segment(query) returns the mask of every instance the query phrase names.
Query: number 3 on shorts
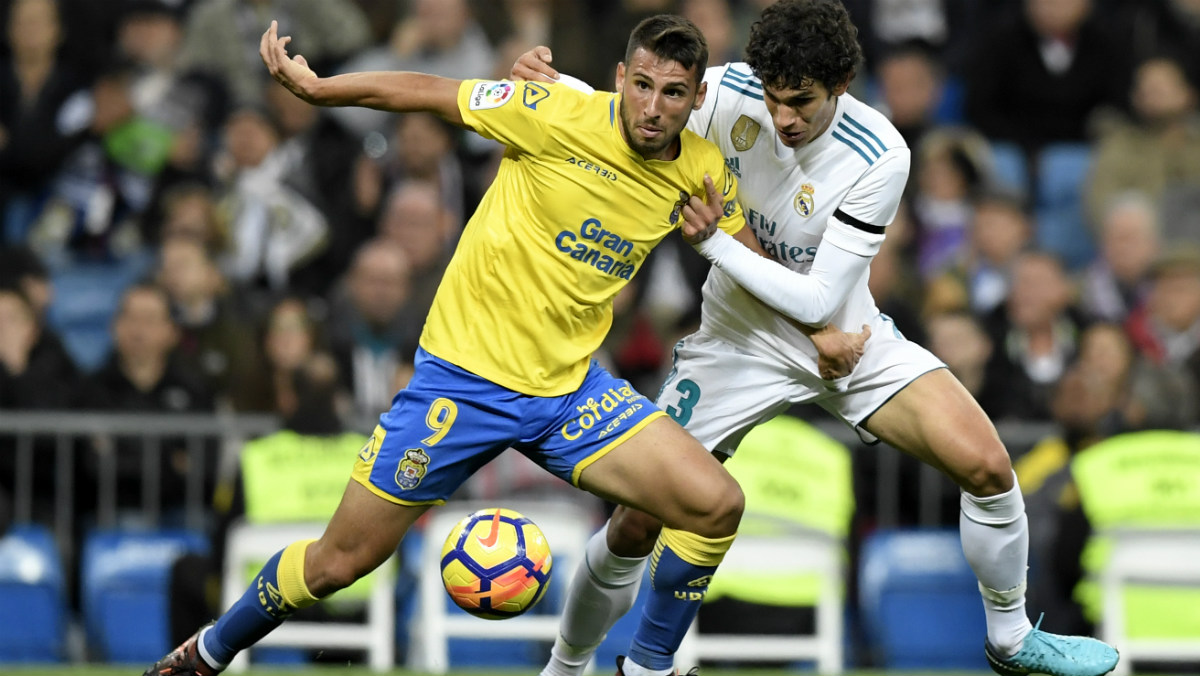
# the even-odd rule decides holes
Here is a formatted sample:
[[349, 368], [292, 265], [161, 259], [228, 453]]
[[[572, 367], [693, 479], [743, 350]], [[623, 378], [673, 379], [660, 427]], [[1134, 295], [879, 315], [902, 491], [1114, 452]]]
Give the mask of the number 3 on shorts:
[[701, 394], [699, 386], [693, 381], [686, 378], [677, 383], [675, 388], [681, 395], [676, 406], [667, 406], [666, 411], [674, 420], [682, 426], [686, 426], [690, 420], [694, 407], [699, 401]]

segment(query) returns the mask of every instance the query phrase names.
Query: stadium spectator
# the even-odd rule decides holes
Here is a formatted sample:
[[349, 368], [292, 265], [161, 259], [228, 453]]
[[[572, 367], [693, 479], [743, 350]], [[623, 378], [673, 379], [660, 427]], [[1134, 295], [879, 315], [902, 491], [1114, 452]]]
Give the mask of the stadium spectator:
[[[343, 70], [347, 72], [404, 70], [423, 72], [450, 78], [463, 78], [493, 71], [496, 57], [486, 34], [473, 17], [466, 0], [412, 0], [411, 11], [395, 24], [389, 44], [365, 50], [345, 63]], [[331, 109], [330, 114], [358, 136], [365, 137], [372, 133], [386, 135], [395, 118], [387, 112], [351, 107]], [[285, 32], [289, 29], [281, 23], [280, 30]]]
[[216, 125], [223, 112], [227, 94], [222, 83], [210, 75], [184, 69], [181, 64], [185, 14], [180, 3], [167, 0], [123, 0], [116, 29], [116, 57], [129, 62], [134, 71], [131, 93], [134, 108], [143, 116], [156, 121], [176, 131], [190, 130], [205, 134]]
[[1200, 198], [1200, 103], [1194, 83], [1189, 82], [1180, 63], [1168, 58], [1153, 58], [1144, 62], [1137, 68], [1131, 94], [1133, 117], [1110, 124], [1096, 140], [1096, 155], [1087, 186], [1086, 203], [1092, 224], [1098, 224], [1104, 215], [1104, 207], [1113, 196], [1128, 190], [1140, 190], [1163, 207], [1164, 238], [1168, 241], [1195, 241], [1200, 239], [1200, 218], [1183, 205], [1195, 205]]
[[232, 249], [226, 263], [226, 275], [257, 301], [288, 290], [294, 274], [317, 256], [327, 244], [329, 226], [326, 217], [308, 198], [303, 190], [302, 169], [297, 159], [282, 147], [280, 133], [272, 118], [260, 109], [246, 107], [234, 112], [226, 122], [222, 152], [224, 187], [219, 207], [229, 220]]
[[987, 315], [1008, 297], [1011, 284], [1012, 267], [1017, 256], [1032, 244], [1034, 227], [1022, 201], [1011, 193], [995, 190], [981, 193], [974, 203], [974, 210], [969, 232], [969, 242], [958, 270], [965, 281], [972, 311], [978, 315]]
[[274, 304], [266, 315], [258, 347], [259, 358], [255, 360], [256, 368], [236, 374], [233, 392], [233, 404], [236, 411], [265, 413], [294, 410], [296, 395], [293, 384], [294, 372], [323, 345], [322, 327], [314, 320], [305, 301], [296, 296], [285, 296]]
[[175, 237], [186, 237], [195, 239], [203, 244], [208, 251], [219, 257], [226, 255], [230, 247], [228, 227], [218, 213], [217, 201], [212, 189], [203, 183], [196, 181], [185, 181], [168, 189], [162, 197], [160, 220], [154, 223], [149, 241], [158, 242]]
[[1193, 245], [1167, 249], [1154, 263], [1150, 272], [1151, 283], [1146, 304], [1129, 316], [1126, 326], [1139, 353], [1143, 358], [1134, 381], [1134, 397], [1139, 407], [1135, 422], [1143, 427], [1160, 427], [1179, 429], [1200, 424], [1200, 251]]
[[1023, 11], [996, 25], [980, 25], [965, 74], [965, 119], [989, 139], [1015, 142], [1032, 157], [1046, 144], [1060, 142], [1085, 142], [1088, 120], [1094, 112], [1107, 106], [1120, 107], [1126, 99], [1130, 72], [1126, 44], [1119, 40], [1102, 11], [1097, 11], [1092, 0], [1023, 0]]
[[287, 170], [284, 180], [288, 187], [304, 195], [335, 227], [328, 228], [328, 244], [316, 258], [305, 262], [289, 277], [289, 290], [313, 296], [326, 295], [330, 286], [346, 269], [356, 247], [372, 235], [374, 227], [373, 211], [361, 208], [356, 202], [354, 183], [346, 178], [354, 175], [356, 163], [364, 156], [362, 141], [318, 108], [298, 100], [276, 82], [267, 83], [265, 96], [267, 108], [280, 136], [279, 154], [286, 159]]
[[844, 0], [845, 4], [856, 26], [860, 26], [860, 40], [863, 46], [866, 67], [869, 72], [876, 72], [888, 53], [905, 44], [920, 43], [927, 45], [937, 62], [952, 69], [960, 69], [972, 43], [972, 38], [981, 26], [986, 26], [990, 14], [986, 3], [968, 2], [957, 0]]
[[980, 321], [969, 312], [960, 310], [934, 314], [926, 319], [924, 329], [928, 336], [929, 349], [946, 364], [949, 369], [971, 394], [989, 416], [995, 416], [1004, 411], [1005, 388], [1002, 375], [993, 370], [991, 358], [996, 348]]
[[436, 116], [426, 113], [410, 113], [396, 117], [389, 154], [383, 159], [386, 182], [383, 194], [387, 193], [389, 188], [404, 181], [424, 181], [436, 186], [444, 206], [456, 222], [464, 223], [477, 198], [468, 197], [468, 192], [481, 196], [483, 185], [468, 186], [468, 173], [456, 151], [458, 131]]
[[1011, 291], [1006, 301], [990, 314], [987, 324], [994, 347], [991, 368], [1004, 375], [1004, 406], [996, 416], [998, 420], [1047, 421], [1051, 419], [1051, 399], [1057, 383], [1076, 354], [1080, 325], [1073, 313], [1071, 287], [1060, 260], [1046, 252], [1028, 251], [1019, 255], [1012, 265]]
[[421, 324], [432, 302], [435, 292], [461, 233], [461, 225], [443, 205], [437, 187], [425, 182], [410, 181], [397, 185], [387, 196], [377, 229], [381, 236], [399, 245], [404, 251], [412, 268], [411, 302], [405, 312], [414, 323]]
[[[179, 331], [171, 316], [169, 296], [161, 287], [140, 282], [128, 288], [123, 294], [112, 326], [113, 350], [107, 362], [84, 382], [81, 407], [87, 410], [132, 413], [212, 413], [213, 401], [199, 374], [192, 371], [179, 359], [177, 350]], [[85, 489], [97, 486], [104, 466], [115, 468], [117, 505], [119, 510], [128, 510], [128, 517], [140, 521], [146, 515], [137, 513], [146, 507], [141, 503], [145, 446], [136, 439], [97, 436], [83, 462]], [[160, 438], [160, 495], [168, 512], [182, 507], [189, 474], [201, 473], [205, 487], [212, 479], [211, 467], [192, 467], [185, 440], [177, 437]], [[79, 504], [90, 504], [85, 498], [80, 497]]]
[[201, 241], [188, 236], [172, 236], [160, 245], [157, 279], [170, 298], [172, 312], [179, 329], [178, 353], [181, 360], [189, 370], [202, 376], [208, 389], [219, 403], [228, 404], [235, 374], [252, 368], [256, 353], [253, 341], [244, 326], [245, 318], [240, 316], [225, 279]]
[[1112, 197], [1099, 224], [1100, 253], [1082, 273], [1080, 287], [1080, 307], [1086, 319], [1121, 323], [1143, 303], [1149, 285], [1148, 276], [1149, 268], [1160, 253], [1160, 228], [1155, 203], [1143, 193], [1131, 190]]
[[[705, 36], [709, 49], [709, 65], [719, 65], [732, 61], [736, 61], [741, 58], [741, 42], [735, 38], [735, 27], [732, 20], [733, 11], [729, 0], [682, 0], [680, 4], [680, 13], [691, 20]], [[546, 44], [543, 42], [534, 44]]]
[[77, 400], [80, 375], [57, 335], [42, 323], [35, 305], [23, 291], [16, 287], [0, 285], [0, 410], [63, 410], [71, 408]]
[[76, 260], [107, 261], [130, 260], [143, 252], [139, 219], [149, 206], [156, 178], [166, 164], [175, 140], [175, 132], [170, 128], [141, 114], [134, 105], [131, 88], [135, 79], [135, 71], [126, 64], [119, 64], [103, 72], [88, 92], [76, 95], [74, 104], [86, 112], [75, 121], [74, 134], [78, 143], [53, 180], [47, 202], [41, 209], [29, 235], [29, 242], [44, 259], [65, 262]]
[[209, 0], [196, 3], [188, 14], [181, 62], [184, 67], [212, 74], [226, 84], [236, 106], [262, 104], [263, 84], [267, 81], [257, 58], [258, 27], [266, 21], [275, 20], [302, 45], [316, 67], [326, 70], [366, 46], [370, 40], [370, 30], [363, 12], [353, 0]]
[[73, 144], [72, 134], [62, 129], [61, 120], [76, 117], [77, 108], [66, 108], [66, 103], [74, 93], [84, 88], [87, 84], [74, 68], [57, 56], [64, 37], [61, 14], [56, 0], [13, 0], [8, 6], [6, 42], [9, 54], [0, 54], [0, 227], [0, 240], [12, 244], [24, 243], [27, 231], [36, 217], [44, 190], [70, 152]]
[[356, 412], [363, 421], [387, 411], [395, 393], [407, 383], [423, 322], [415, 321], [411, 313], [405, 312], [411, 281], [411, 267], [403, 249], [391, 241], [378, 238], [364, 244], [357, 253], [343, 283], [331, 299], [330, 342], [344, 378], [351, 389]]
[[959, 260], [967, 243], [975, 195], [985, 185], [986, 141], [972, 130], [958, 128], [943, 128], [924, 135], [920, 146], [914, 149], [916, 171], [908, 185], [917, 227], [917, 253], [919, 269], [926, 278], [935, 276]]
[[[883, 112], [898, 130], [910, 148], [918, 148], [924, 135], [938, 123], [938, 110], [944, 92], [945, 78], [943, 68], [931, 53], [929, 48], [921, 43], [907, 43], [893, 48], [883, 55], [875, 68], [875, 81], [878, 101], [873, 105]], [[920, 170], [914, 164], [912, 173], [916, 174]]]

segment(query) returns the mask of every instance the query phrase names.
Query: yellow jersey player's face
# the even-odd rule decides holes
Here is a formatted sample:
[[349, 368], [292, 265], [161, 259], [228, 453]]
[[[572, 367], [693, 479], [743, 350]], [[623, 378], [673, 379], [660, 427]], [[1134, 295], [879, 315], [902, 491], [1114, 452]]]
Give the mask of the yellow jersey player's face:
[[697, 72], [698, 68], [686, 69], [678, 62], [659, 57], [645, 48], [636, 48], [628, 62], [617, 65], [616, 90], [621, 96], [619, 115], [622, 135], [631, 148], [646, 159], [671, 160], [678, 154], [678, 137], [686, 125], [690, 113], [702, 105], [706, 89]]

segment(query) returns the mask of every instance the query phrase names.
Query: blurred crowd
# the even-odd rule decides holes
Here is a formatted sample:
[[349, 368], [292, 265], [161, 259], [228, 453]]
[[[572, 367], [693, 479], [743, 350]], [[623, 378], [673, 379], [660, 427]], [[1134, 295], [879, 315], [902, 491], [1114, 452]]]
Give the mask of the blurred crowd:
[[[556, 68], [608, 89], [631, 27], [648, 14], [680, 11], [705, 31], [714, 64], [737, 59], [762, 0], [0, 0], [0, 409], [297, 413], [296, 374], [313, 359], [332, 357], [338, 368], [337, 410], [345, 419], [364, 420], [384, 410], [408, 376], [423, 317], [463, 227], [494, 171], [504, 148], [424, 114], [394, 115], [363, 109], [316, 109], [294, 98], [269, 78], [257, 54], [260, 35], [272, 19], [318, 73], [405, 68], [457, 78], [505, 77], [518, 54], [539, 43], [552, 47]], [[846, 0], [867, 55], [850, 92], [888, 114], [914, 153], [908, 193], [872, 270], [871, 287], [883, 311], [942, 358], [996, 420], [1058, 422], [1074, 444], [1127, 429], [1196, 427], [1200, 414], [1200, 0]], [[675, 340], [695, 326], [707, 262], [671, 237], [617, 301], [617, 319], [601, 358], [644, 391], [656, 392]], [[123, 280], [107, 308], [90, 293], [113, 280]]]
[[[0, 413], [18, 410], [273, 414], [300, 434], [333, 434], [342, 426], [364, 432], [407, 380], [424, 317], [460, 234], [500, 161], [503, 147], [425, 114], [394, 115], [363, 109], [316, 109], [274, 84], [258, 58], [259, 37], [273, 19], [319, 74], [368, 70], [415, 70], [456, 78], [503, 78], [519, 54], [540, 43], [552, 48], [555, 68], [609, 90], [630, 29], [645, 16], [674, 11], [690, 17], [707, 35], [713, 65], [739, 60], [750, 25], [770, 0], [0, 0]], [[1200, 409], [1200, 0], [846, 0], [867, 56], [849, 92], [887, 114], [913, 149], [908, 192], [871, 271], [871, 290], [902, 331], [938, 354], [996, 421], [1051, 423], [1057, 434], [1028, 453], [1042, 479], [1067, 465], [1071, 454], [1104, 437], [1141, 429], [1198, 429]], [[658, 390], [676, 340], [696, 327], [707, 261], [671, 236], [617, 300], [614, 327], [598, 358], [647, 394]], [[472, 485], [477, 497], [548, 491], [561, 484], [513, 453], [515, 463], [486, 466]], [[0, 531], [14, 476], [12, 439], [0, 435]], [[190, 467], [166, 453], [160, 470], [168, 503]], [[1058, 509], [1051, 495], [1030, 499], [1031, 513]], [[122, 478], [136, 479], [143, 467], [136, 457]], [[75, 470], [94, 473], [97, 460], [89, 455]], [[53, 494], [51, 471], [34, 493]]]

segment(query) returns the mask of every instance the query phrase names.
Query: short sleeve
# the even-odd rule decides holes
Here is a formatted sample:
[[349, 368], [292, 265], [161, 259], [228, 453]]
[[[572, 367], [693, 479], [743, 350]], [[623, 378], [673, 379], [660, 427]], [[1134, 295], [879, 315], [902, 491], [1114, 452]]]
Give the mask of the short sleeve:
[[719, 227], [727, 233], [733, 235], [742, 229], [746, 224], [744, 214], [737, 197], [737, 177], [721, 162], [721, 175], [723, 175], [723, 182], [720, 186], [723, 203], [723, 214]]
[[461, 84], [458, 94], [458, 105], [465, 124], [481, 135], [517, 149], [533, 152], [540, 150], [548, 136], [547, 131], [556, 117], [575, 107], [586, 95], [565, 85], [524, 81], [518, 82], [503, 80], [467, 80]]

